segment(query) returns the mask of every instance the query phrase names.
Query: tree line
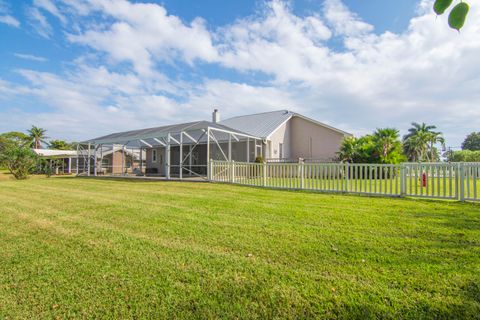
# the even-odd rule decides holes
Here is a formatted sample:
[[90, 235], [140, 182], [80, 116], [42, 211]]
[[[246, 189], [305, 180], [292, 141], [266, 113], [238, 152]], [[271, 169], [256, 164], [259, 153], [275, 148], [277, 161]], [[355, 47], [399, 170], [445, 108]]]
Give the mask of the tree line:
[[445, 140], [442, 133], [436, 130], [436, 126], [413, 122], [411, 128], [408, 129], [408, 133], [401, 138], [398, 130], [394, 128], [381, 128], [376, 130], [372, 133], [358, 138], [354, 137], [347, 137], [342, 141], [338, 155], [338, 160], [343, 162], [358, 163], [370, 163], [393, 164], [404, 162], [437, 162], [441, 160], [442, 156], [448, 161], [455, 162], [480, 162], [480, 132], [474, 132], [468, 135], [462, 144], [462, 151], [456, 151], [446, 150], [445, 145]]
[[47, 130], [33, 125], [26, 133], [14, 131], [0, 134], [0, 168], [8, 169], [16, 179], [26, 179], [30, 173], [43, 173], [49, 175], [52, 173], [52, 163], [38, 157], [38, 156], [32, 149], [41, 149], [45, 144], [49, 149], [64, 150], [76, 149], [76, 143], [69, 143], [63, 140], [50, 139], [46, 136]]

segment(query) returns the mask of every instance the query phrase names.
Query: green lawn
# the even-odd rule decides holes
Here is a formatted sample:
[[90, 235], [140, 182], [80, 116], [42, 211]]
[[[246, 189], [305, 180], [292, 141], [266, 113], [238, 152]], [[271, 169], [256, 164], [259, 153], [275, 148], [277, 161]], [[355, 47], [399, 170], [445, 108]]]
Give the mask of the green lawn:
[[402, 319], [478, 318], [480, 313], [480, 205], [454, 202], [362, 197], [268, 190], [222, 184], [101, 180], [64, 177], [58, 178], [35, 178], [25, 181], [12, 181], [4, 174], [0, 180], [0, 318], [234, 318], [383, 318]]

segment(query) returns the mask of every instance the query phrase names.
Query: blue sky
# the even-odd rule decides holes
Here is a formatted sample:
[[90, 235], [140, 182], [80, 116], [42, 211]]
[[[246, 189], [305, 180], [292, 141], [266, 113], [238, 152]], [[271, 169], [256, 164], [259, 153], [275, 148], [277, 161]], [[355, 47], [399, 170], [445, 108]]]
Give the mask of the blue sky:
[[54, 0], [10, 1], [0, 0], [0, 131], [25, 130], [33, 124], [45, 127], [52, 138], [80, 140], [111, 132], [207, 118], [214, 106], [219, 107], [224, 117], [287, 108], [360, 135], [386, 125], [405, 132], [411, 121], [434, 123], [444, 132], [449, 146], [457, 146], [468, 132], [480, 129], [478, 62], [480, 21], [478, 8], [473, 6], [467, 24], [460, 35], [447, 27], [445, 17], [436, 18], [431, 11], [432, 1], [331, 0], [263, 1], [256, 0], [226, 1], [211, 0], [199, 1], [175, 0], [151, 1], [106, 0], [78, 1]]

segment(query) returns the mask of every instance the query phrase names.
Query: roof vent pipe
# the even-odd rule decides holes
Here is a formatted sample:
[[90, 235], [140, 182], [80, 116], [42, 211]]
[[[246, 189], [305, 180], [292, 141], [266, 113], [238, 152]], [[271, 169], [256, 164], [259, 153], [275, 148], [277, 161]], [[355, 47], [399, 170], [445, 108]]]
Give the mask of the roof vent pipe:
[[212, 121], [213, 123], [217, 123], [220, 122], [220, 114], [218, 110], [219, 109], [214, 109], [213, 113], [212, 114]]

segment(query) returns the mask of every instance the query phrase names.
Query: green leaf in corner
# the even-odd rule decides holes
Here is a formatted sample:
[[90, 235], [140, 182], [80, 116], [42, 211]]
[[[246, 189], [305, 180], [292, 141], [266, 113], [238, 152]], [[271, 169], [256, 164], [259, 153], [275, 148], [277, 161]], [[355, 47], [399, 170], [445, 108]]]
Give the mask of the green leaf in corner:
[[442, 15], [451, 4], [452, 4], [453, 0], [436, 0], [434, 4], [434, 10], [437, 15]]
[[469, 6], [466, 2], [461, 2], [454, 7], [450, 13], [448, 21], [450, 27], [459, 31], [464, 25], [466, 18], [467, 15], [469, 11]]

